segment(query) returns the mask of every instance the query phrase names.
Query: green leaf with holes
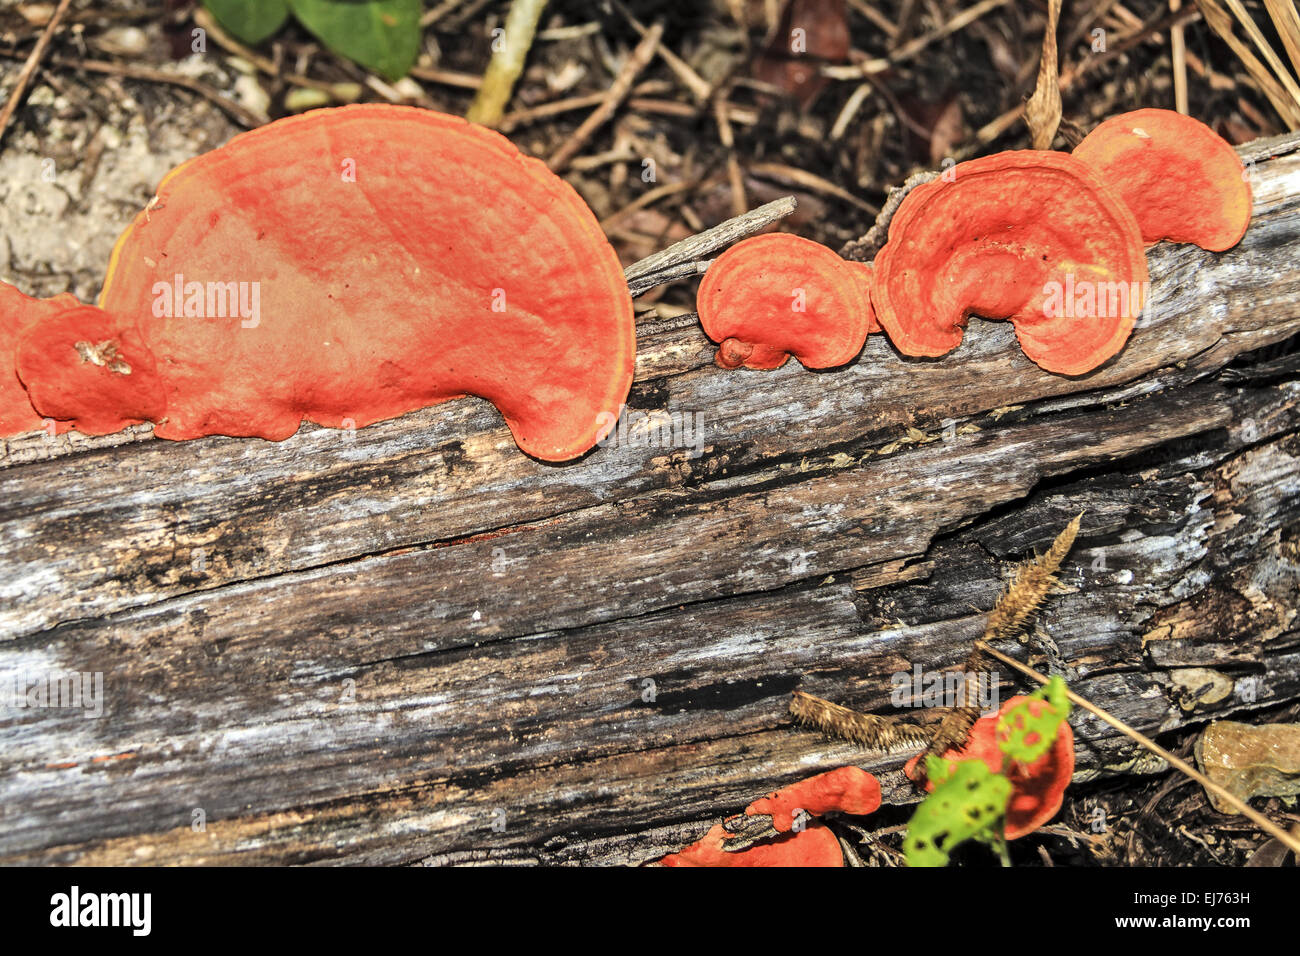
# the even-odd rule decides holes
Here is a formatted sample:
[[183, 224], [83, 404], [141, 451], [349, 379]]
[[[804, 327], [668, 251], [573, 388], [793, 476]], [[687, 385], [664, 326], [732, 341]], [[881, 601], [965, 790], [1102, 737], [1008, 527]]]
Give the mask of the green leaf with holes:
[[946, 867], [952, 850], [959, 844], [973, 838], [996, 844], [1002, 839], [1003, 821], [1012, 790], [1010, 781], [999, 774], [993, 774], [982, 760], [948, 761], [930, 756], [927, 760], [927, 776], [935, 785], [933, 792], [920, 804], [909, 822], [903, 848], [908, 867]]
[[258, 44], [280, 30], [288, 19], [289, 11], [287, 0], [204, 0], [203, 4], [222, 28], [243, 43], [250, 45]]
[[1049, 683], [1012, 708], [1000, 717], [997, 729], [998, 746], [1010, 759], [1027, 764], [1032, 763], [1042, 757], [1051, 747], [1070, 710], [1064, 681], [1058, 676], [1053, 676]]
[[422, 8], [421, 0], [289, 0], [293, 13], [305, 27], [332, 51], [351, 60], [391, 81], [403, 77], [414, 64], [419, 51], [422, 34], [420, 23]]

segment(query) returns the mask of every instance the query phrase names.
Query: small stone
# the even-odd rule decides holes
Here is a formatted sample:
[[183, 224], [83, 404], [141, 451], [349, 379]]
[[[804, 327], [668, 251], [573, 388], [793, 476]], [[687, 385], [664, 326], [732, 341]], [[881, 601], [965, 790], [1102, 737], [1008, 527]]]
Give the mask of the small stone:
[[[1217, 721], [1210, 724], [1195, 743], [1195, 755], [1202, 772], [1212, 780], [1243, 800], [1259, 796], [1288, 796], [1300, 794], [1300, 724], [1275, 724], [1253, 725], [1231, 721]], [[1211, 803], [1220, 813], [1233, 814], [1239, 813], [1207, 790]]]
[[131, 26], [111, 28], [98, 37], [98, 42], [106, 51], [116, 55], [129, 56], [138, 56], [143, 54], [148, 50], [150, 43], [149, 39], [145, 32], [137, 27]]
[[1172, 672], [1171, 678], [1178, 691], [1178, 703], [1184, 711], [1191, 712], [1198, 706], [1210, 706], [1223, 700], [1231, 694], [1235, 686], [1234, 681], [1218, 671], [1204, 668], [1180, 668]]
[[285, 97], [285, 109], [291, 113], [298, 113], [313, 109], [324, 107], [330, 105], [331, 97], [327, 92], [312, 88], [294, 88]]

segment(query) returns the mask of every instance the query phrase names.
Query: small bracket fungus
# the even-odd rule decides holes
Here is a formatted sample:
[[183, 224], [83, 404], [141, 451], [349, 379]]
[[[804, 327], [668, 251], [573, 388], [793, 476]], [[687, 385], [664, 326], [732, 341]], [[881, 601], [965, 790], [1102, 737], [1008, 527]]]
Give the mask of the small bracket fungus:
[[890, 224], [888, 241], [877, 256], [871, 294], [877, 317], [897, 349], [907, 356], [942, 356], [960, 344], [969, 315], [1011, 320], [1024, 353], [1046, 371], [1074, 376], [1091, 371], [1121, 351], [1147, 294], [1148, 274], [1141, 237], [1134, 215], [1088, 166], [1064, 154], [1036, 151], [1010, 151], [956, 165], [952, 180], [936, 179], [918, 186], [903, 199]]
[[[1052, 704], [1036, 696], [1014, 696], [1004, 702], [997, 715], [982, 717], [973, 724], [965, 746], [944, 753], [943, 759], [957, 761], [978, 760], [983, 762], [991, 773], [1004, 775], [1011, 785], [1011, 795], [1006, 807], [1005, 836], [1009, 841], [1027, 835], [1050, 820], [1059, 810], [1074, 770], [1073, 733], [1068, 722], [1062, 720], [1050, 746], [1037, 759], [1027, 763], [1006, 759], [1008, 729], [1003, 723], [1004, 718], [1016, 719], [1016, 711], [1024, 704], [1034, 716]], [[905, 773], [913, 780], [921, 755], [906, 762]], [[935, 784], [927, 779], [926, 790], [932, 791]]]
[[669, 867], [844, 867], [843, 854], [834, 832], [821, 825], [815, 823], [800, 831], [785, 834], [770, 842], [757, 844], [740, 851], [729, 851], [724, 848], [729, 834], [723, 824], [715, 824], [703, 838], [677, 853], [665, 856], [658, 862]]
[[873, 320], [862, 271], [818, 243], [785, 233], [769, 233], [744, 240], [727, 249], [710, 265], [698, 290], [697, 307], [702, 325], [708, 337], [719, 344], [715, 361], [722, 368], [776, 369], [793, 354], [805, 367], [817, 369], [846, 365], [860, 353]]
[[1117, 116], [1100, 123], [1071, 154], [1097, 171], [1103, 180], [1120, 195], [1136, 216], [1145, 243], [1163, 240], [1192, 243], [1211, 251], [1222, 251], [1237, 245], [1248, 227], [1252, 211], [1251, 187], [1240, 158], [1230, 145], [1202, 122], [1171, 110], [1143, 109]]
[[796, 782], [755, 801], [730, 822], [756, 822], [767, 829], [768, 840], [742, 849], [727, 849], [727, 843], [735, 834], [723, 824], [717, 824], [700, 840], [676, 854], [667, 855], [660, 862], [667, 866], [843, 866], [843, 856], [834, 834], [814, 819], [830, 812], [867, 816], [881, 806], [881, 787], [874, 775], [855, 766], [846, 766]]
[[[546, 461], [564, 461], [587, 452], [611, 428], [632, 381], [635, 345], [632, 305], [620, 263], [591, 212], [568, 184], [495, 132], [429, 110], [383, 105], [364, 105], [308, 112], [244, 134], [174, 170], [116, 245], [99, 305], [77, 309], [29, 329], [17, 349], [17, 370], [38, 413], [70, 421], [83, 432], [100, 433], [151, 420], [159, 437], [179, 440], [214, 434], [285, 439], [305, 420], [333, 427], [359, 427], [457, 397], [476, 395], [497, 406], [522, 451]], [[104, 365], [87, 360], [78, 343], [110, 343], [121, 361]]]
[[71, 421], [78, 430], [88, 434], [108, 434], [134, 423], [161, 420], [166, 406], [165, 395], [153, 356], [134, 327], [117, 323], [101, 308], [77, 304], [33, 326], [19, 342], [14, 361], [33, 408], [54, 420]]
[[[13, 344], [31, 327], [51, 320], [56, 316], [81, 304], [70, 294], [61, 294], [49, 299], [35, 299], [27, 296], [8, 284], [0, 282], [0, 348], [12, 350]], [[34, 412], [28, 393], [12, 367], [0, 362], [0, 435], [7, 436], [35, 431], [46, 427], [46, 417]], [[67, 431], [67, 423], [57, 423], [56, 431]]]
[[797, 782], [752, 803], [745, 812], [751, 815], [765, 814], [771, 816], [773, 828], [778, 832], [786, 832], [793, 827], [795, 816], [800, 810], [815, 817], [831, 812], [840, 812], [852, 815], [867, 815], [873, 813], [880, 807], [882, 797], [880, 784], [875, 776], [855, 766], [846, 766]]
[[874, 263], [868, 262], [846, 261], [846, 265], [850, 268], [862, 288], [863, 294], [867, 301], [868, 333], [873, 334], [881, 332], [882, 328], [875, 313], [874, 307], [871, 303], [871, 286], [874, 279]]

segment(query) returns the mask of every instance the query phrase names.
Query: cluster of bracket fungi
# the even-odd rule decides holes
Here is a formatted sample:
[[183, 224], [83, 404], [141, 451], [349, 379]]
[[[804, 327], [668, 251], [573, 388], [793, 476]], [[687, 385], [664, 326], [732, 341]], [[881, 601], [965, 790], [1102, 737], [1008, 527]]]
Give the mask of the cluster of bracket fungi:
[[[500, 411], [521, 450], [543, 461], [566, 461], [588, 452], [604, 435], [631, 387], [636, 339], [631, 297], [616, 254], [574, 189], [497, 133], [433, 111], [385, 105], [361, 105], [308, 112], [244, 134], [172, 171], [117, 243], [97, 306], [65, 294], [38, 301], [0, 284], [0, 435], [73, 429], [93, 436], [148, 422], [166, 440], [218, 435], [287, 439], [305, 420], [332, 427], [359, 427], [467, 394], [488, 400]], [[871, 332], [883, 330], [904, 356], [940, 356], [957, 346], [969, 314], [1011, 320], [1025, 353], [1048, 371], [1075, 376], [1097, 367], [1122, 349], [1141, 307], [1141, 295], [1109, 309], [1046, 308], [1044, 288], [1146, 289], [1145, 243], [1168, 239], [1222, 251], [1241, 239], [1252, 212], [1249, 185], [1233, 148], [1197, 121], [1164, 110], [1142, 110], [1104, 122], [1070, 154], [1016, 150], [962, 163], [904, 197], [874, 264], [850, 262], [814, 242], [777, 232], [743, 240], [711, 263], [699, 289], [698, 312], [722, 367], [776, 368], [792, 354], [811, 369], [851, 363]], [[233, 304], [248, 285], [258, 290], [260, 318], [251, 324]]]
[[857, 357], [874, 326], [883, 329], [896, 349], [906, 356], [939, 357], [959, 345], [969, 316], [1010, 320], [1024, 353], [1047, 372], [1077, 376], [1096, 369], [1121, 351], [1143, 306], [1149, 281], [1144, 247], [1166, 239], [1222, 252], [1239, 242], [1251, 219], [1251, 191], [1246, 171], [1232, 147], [1200, 122], [1172, 111], [1145, 108], [1104, 121], [1069, 154], [1046, 151], [1008, 151], [956, 165], [906, 194], [889, 223], [888, 239], [871, 265], [844, 260], [826, 248], [791, 235], [769, 234], [737, 243], [712, 264], [702, 283], [697, 304], [704, 329], [719, 346], [716, 361], [722, 367], [775, 368], [793, 355], [809, 368], [836, 367]]
[[[669, 867], [767, 867], [771, 866], [844, 867], [844, 856], [836, 836], [820, 819], [831, 812], [863, 818], [881, 807], [882, 793], [878, 778], [857, 766], [846, 766], [799, 781], [750, 804], [742, 813], [712, 827], [700, 840], [657, 861]], [[1030, 835], [1051, 820], [1060, 809], [1075, 768], [1074, 735], [1069, 723], [1063, 721], [1051, 744], [1041, 756], [1027, 764], [1007, 759], [999, 746], [999, 724], [1021, 706], [1042, 707], [1028, 697], [1017, 695], [1006, 700], [997, 712], [977, 719], [971, 728], [966, 742], [943, 753], [944, 760], [982, 762], [992, 774], [1005, 774], [1008, 792], [1001, 835], [1008, 841]], [[910, 779], [918, 780], [916, 769], [924, 753], [909, 759], [903, 770]], [[923, 788], [931, 793], [936, 785], [927, 779]]]

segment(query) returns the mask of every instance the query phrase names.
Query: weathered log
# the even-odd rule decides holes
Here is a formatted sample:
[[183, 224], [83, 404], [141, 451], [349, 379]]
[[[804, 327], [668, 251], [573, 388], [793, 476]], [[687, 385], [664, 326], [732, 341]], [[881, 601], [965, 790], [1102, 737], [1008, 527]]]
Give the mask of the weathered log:
[[[1081, 509], [1083, 529], [1042, 619], [1083, 694], [1148, 733], [1299, 698], [1300, 372], [1270, 347], [1300, 333], [1300, 137], [1251, 145], [1257, 216], [1240, 247], [1219, 255], [1168, 245], [1151, 250], [1152, 300], [1125, 352], [1099, 371], [1074, 380], [1044, 373], [1022, 356], [1006, 324], [974, 322], [962, 346], [940, 362], [902, 359], [877, 335], [853, 367], [833, 372], [722, 372], [693, 319], [642, 323], [630, 437], [654, 430], [655, 445], [619, 441], [564, 467], [522, 457], [492, 407], [466, 399], [351, 433], [308, 427], [289, 440], [154, 441], [144, 429], [104, 439], [35, 435], [7, 442], [0, 480], [0, 684], [53, 672], [103, 673], [104, 715], [94, 720], [69, 707], [0, 711], [0, 862], [445, 862], [481, 860], [638, 862], [655, 858], [776, 785], [851, 761], [881, 774], [889, 801], [916, 799], [898, 771], [907, 754], [874, 753], [789, 726], [788, 693], [797, 688], [872, 712], [890, 713], [890, 674], [960, 665], [1011, 563], [1044, 546]], [[1152, 768], [1126, 740], [1085, 715], [1075, 717], [1081, 777]]]

